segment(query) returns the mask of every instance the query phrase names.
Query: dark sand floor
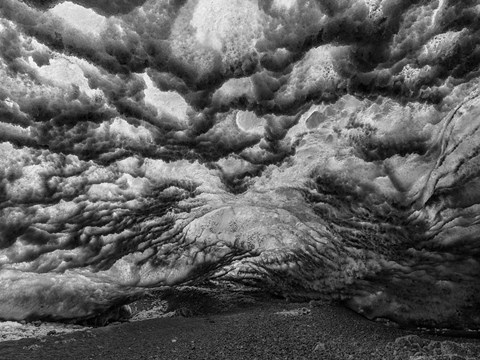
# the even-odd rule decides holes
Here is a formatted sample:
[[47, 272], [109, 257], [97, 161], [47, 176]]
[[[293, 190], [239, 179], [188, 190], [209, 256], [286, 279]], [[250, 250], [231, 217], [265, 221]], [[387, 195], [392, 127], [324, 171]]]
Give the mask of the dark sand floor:
[[244, 302], [238, 306], [234, 306], [221, 313], [212, 313], [187, 317], [180, 316], [122, 323], [75, 333], [49, 336], [37, 339], [25, 339], [0, 343], [0, 359], [12, 360], [17, 359], [130, 359], [246, 359], [250, 360], [287, 359], [350, 359], [361, 360], [392, 359], [411, 360], [480, 359], [480, 339], [438, 337], [419, 332], [388, 327], [380, 323], [370, 321], [345, 308], [335, 305], [313, 305], [306, 303], [287, 303], [281, 300], [263, 300]]

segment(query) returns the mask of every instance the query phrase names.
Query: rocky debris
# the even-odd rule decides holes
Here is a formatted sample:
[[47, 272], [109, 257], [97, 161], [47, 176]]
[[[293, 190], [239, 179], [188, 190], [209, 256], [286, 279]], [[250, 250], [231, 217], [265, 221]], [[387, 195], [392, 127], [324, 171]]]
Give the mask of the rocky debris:
[[278, 315], [289, 316], [302, 316], [309, 315], [311, 312], [312, 311], [308, 308], [303, 307], [303, 308], [294, 309], [290, 310], [283, 310], [279, 312], [274, 313]]
[[[57, 360], [59, 354], [68, 353], [71, 359], [139, 360], [144, 359], [222, 359], [237, 360], [250, 359], [275, 360], [306, 359], [351, 360], [410, 360], [421, 356], [430, 360], [440, 360], [475, 357], [478, 352], [479, 340], [438, 337], [418, 332], [414, 334], [402, 329], [387, 327], [380, 323], [370, 321], [338, 305], [329, 305], [311, 308], [309, 316], [279, 316], [278, 312], [293, 311], [308, 307], [306, 303], [286, 303], [282, 300], [256, 297], [256, 303], [247, 307], [241, 304], [223, 313], [183, 317], [159, 318], [118, 324], [71, 334], [58, 334], [39, 338], [5, 342], [0, 348], [0, 358], [10, 359]], [[201, 288], [196, 294], [202, 294]]]
[[145, 297], [131, 304], [133, 315], [130, 321], [137, 321], [150, 318], [163, 317], [173, 317], [178, 316], [187, 317], [210, 314], [220, 314], [231, 310], [237, 308], [252, 306], [257, 302], [259, 298], [268, 298], [268, 295], [253, 289], [246, 290], [241, 287], [226, 287], [213, 285], [215, 286], [184, 286], [172, 288], [167, 288], [153, 292]]
[[397, 338], [394, 342], [390, 343], [386, 346], [386, 351], [392, 354], [392, 360], [402, 360], [406, 359], [411, 360], [475, 360], [480, 358], [480, 344], [466, 344], [460, 343], [450, 340], [439, 341], [422, 338], [417, 335], [408, 335]]
[[25, 338], [40, 338], [48, 336], [53, 336], [87, 330], [89, 327], [73, 324], [35, 321], [31, 323], [26, 322], [22, 323], [18, 322], [7, 321], [5, 322], [0, 322], [0, 342], [6, 341], [17, 340]]
[[[0, 342], [28, 338], [41, 338], [47, 336], [54, 336], [79, 331], [85, 331], [88, 337], [96, 337], [95, 333], [90, 330], [93, 328], [109, 326], [118, 326], [125, 322], [135, 322], [158, 318], [186, 317], [221, 314], [236, 309], [242, 309], [257, 305], [259, 301], [269, 299], [268, 295], [252, 289], [243, 291], [241, 287], [231, 288], [207, 286], [209, 287], [189, 287], [167, 288], [152, 292], [140, 299], [122, 308], [113, 310], [96, 318], [79, 321], [72, 324], [64, 323], [57, 323], [37, 320], [29, 323], [25, 321], [15, 322], [0, 322]], [[304, 312], [310, 309], [302, 308]]]
[[88, 325], [93, 326], [104, 326], [110, 323], [118, 322], [127, 321], [132, 317], [132, 308], [128, 305], [120, 305], [122, 306], [117, 306], [113, 308], [90, 319], [85, 320], [83, 323], [88, 326]]
[[313, 350], [313, 351], [317, 351], [324, 352], [326, 350], [326, 346], [325, 343], [324, 343], [321, 342], [317, 343], [314, 349]]

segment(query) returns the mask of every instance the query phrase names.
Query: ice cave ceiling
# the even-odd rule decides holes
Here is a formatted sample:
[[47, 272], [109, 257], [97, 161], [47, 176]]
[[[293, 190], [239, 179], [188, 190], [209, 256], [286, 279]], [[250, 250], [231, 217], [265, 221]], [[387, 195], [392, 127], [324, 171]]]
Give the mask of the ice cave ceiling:
[[480, 328], [480, 72], [480, 0], [169, 0], [0, 1], [0, 319], [48, 318], [63, 319], [89, 317], [152, 287], [193, 283], [211, 278], [255, 285], [290, 298], [337, 299], [370, 318], [382, 317], [410, 325]]

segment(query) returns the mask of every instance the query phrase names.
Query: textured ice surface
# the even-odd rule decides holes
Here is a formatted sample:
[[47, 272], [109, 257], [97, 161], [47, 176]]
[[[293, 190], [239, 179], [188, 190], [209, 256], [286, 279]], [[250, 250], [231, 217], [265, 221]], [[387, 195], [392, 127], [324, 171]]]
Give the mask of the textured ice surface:
[[289, 298], [338, 299], [370, 318], [386, 318], [409, 325], [463, 328], [480, 328], [480, 240], [480, 105], [479, 84], [480, 38], [478, 1], [353, 1], [231, 1], [203, 0], [171, 1], [141, 0], [106, 2], [79, 0], [70, 2], [2, 0], [0, 4], [0, 318], [11, 320], [42, 318], [63, 319], [88, 317], [129, 301], [149, 287], [195, 283], [211, 277], [255, 285]]

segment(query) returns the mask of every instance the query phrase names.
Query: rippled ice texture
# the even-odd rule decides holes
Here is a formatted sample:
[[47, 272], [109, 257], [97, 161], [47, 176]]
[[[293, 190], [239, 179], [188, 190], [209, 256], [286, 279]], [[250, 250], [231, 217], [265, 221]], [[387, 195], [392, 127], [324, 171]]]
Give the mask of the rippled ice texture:
[[125, 302], [149, 288], [166, 285], [191, 284], [210, 278], [254, 285], [293, 299], [337, 299], [370, 318], [382, 317], [410, 325], [480, 328], [480, 106], [479, 85], [480, 41], [480, 1], [328, 0], [205, 0], [39, 1], [1, 0], [0, 9], [0, 318], [12, 320], [39, 318], [64, 319], [88, 317]]

